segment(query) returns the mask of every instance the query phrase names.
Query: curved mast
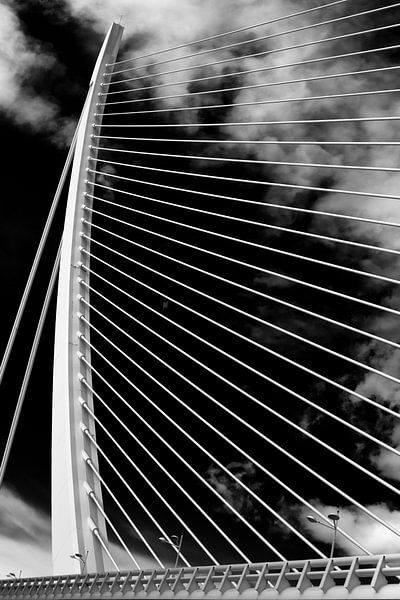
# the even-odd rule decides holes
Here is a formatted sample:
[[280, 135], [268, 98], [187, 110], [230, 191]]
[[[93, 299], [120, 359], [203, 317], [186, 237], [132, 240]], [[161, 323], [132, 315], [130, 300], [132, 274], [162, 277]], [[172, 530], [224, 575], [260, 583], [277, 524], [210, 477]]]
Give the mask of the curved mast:
[[[115, 62], [124, 28], [114, 23], [109, 30], [98, 57], [91, 79], [88, 96], [79, 125], [67, 204], [62, 246], [57, 302], [54, 360], [52, 442], [52, 540], [53, 570], [55, 574], [69, 573], [85, 568], [89, 571], [103, 572], [113, 568], [101, 542], [107, 546], [107, 536], [104, 518], [96, 504], [86, 492], [87, 484], [93, 490], [97, 501], [102, 508], [102, 495], [100, 485], [83, 457], [88, 455], [93, 465], [98, 468], [97, 452], [84, 433], [85, 428], [95, 435], [95, 422], [82, 407], [81, 398], [93, 411], [93, 399], [87, 387], [81, 383], [83, 377], [91, 384], [91, 372], [79, 358], [79, 353], [84, 354], [90, 364], [89, 348], [81, 342], [79, 336], [80, 332], [89, 337], [88, 327], [79, 319], [79, 313], [85, 311], [79, 300], [79, 295], [88, 295], [85, 287], [80, 285], [79, 279], [87, 276], [79, 264], [88, 262], [87, 255], [81, 252], [81, 246], [86, 244], [80, 235], [82, 228], [82, 202], [89, 184], [87, 170], [90, 155], [91, 161], [96, 158], [96, 150], [90, 147], [94, 116], [101, 107], [96, 106], [99, 92], [107, 91], [107, 80], [103, 76], [107, 64]], [[76, 553], [88, 558], [85, 566], [82, 561], [70, 559]], [[94, 536], [93, 525], [97, 529]], [[96, 118], [98, 123], [101, 116]]]

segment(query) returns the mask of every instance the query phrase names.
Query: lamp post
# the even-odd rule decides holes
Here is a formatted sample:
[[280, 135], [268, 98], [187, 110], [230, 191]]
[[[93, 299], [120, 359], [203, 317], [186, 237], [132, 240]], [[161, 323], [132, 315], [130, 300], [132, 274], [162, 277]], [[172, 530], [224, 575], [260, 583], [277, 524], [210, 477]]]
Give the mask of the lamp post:
[[337, 508], [337, 512], [328, 514], [327, 516], [332, 522], [332, 526], [317, 520], [313, 515], [307, 515], [307, 520], [312, 523], [321, 525], [330, 529], [333, 531], [332, 538], [331, 548], [330, 553], [330, 558], [333, 558], [334, 554], [335, 547], [336, 541], [338, 521], [340, 520], [339, 511]]
[[183, 534], [181, 534], [180, 537], [177, 535], [171, 535], [169, 540], [164, 537], [159, 537], [159, 540], [163, 543], [170, 545], [176, 550], [176, 558], [174, 568], [176, 568], [178, 564], [180, 554], [183, 540]]
[[86, 564], [89, 551], [88, 549], [85, 554], [85, 558], [81, 553], [76, 553], [70, 556], [71, 559], [78, 560], [82, 565], [82, 573], [85, 573], [86, 568]]

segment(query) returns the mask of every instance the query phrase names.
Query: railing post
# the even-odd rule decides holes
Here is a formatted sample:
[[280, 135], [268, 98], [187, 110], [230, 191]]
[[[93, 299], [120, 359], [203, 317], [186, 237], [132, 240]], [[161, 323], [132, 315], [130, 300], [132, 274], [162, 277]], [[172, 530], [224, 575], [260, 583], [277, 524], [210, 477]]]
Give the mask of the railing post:
[[[79, 363], [78, 352], [83, 352], [90, 363], [90, 356], [77, 335], [81, 326], [77, 313], [85, 311], [79, 302], [79, 293], [86, 293], [80, 289], [78, 278], [87, 276], [80, 272], [80, 263], [86, 261], [80, 249], [83, 211], [82, 207], [87, 189], [87, 172], [94, 116], [99, 111], [97, 105], [99, 91], [107, 91], [107, 85], [102, 84], [106, 64], [115, 61], [123, 30], [121, 26], [113, 24], [110, 28], [98, 57], [90, 84], [88, 97], [78, 129], [75, 153], [71, 176], [63, 236], [57, 304], [54, 362], [52, 443], [52, 537], [53, 571], [57, 574], [70, 573], [83, 568], [79, 561], [72, 561], [69, 556], [79, 552], [84, 557], [88, 551], [86, 567], [89, 571], [103, 572], [108, 569], [112, 570], [99, 542], [92, 533], [88, 525], [89, 519], [95, 522], [102, 539], [106, 541], [107, 537], [104, 518], [96, 506], [87, 495], [83, 486], [86, 480], [95, 492], [97, 500], [102, 503], [101, 489], [91, 470], [82, 458], [82, 450], [89, 455], [93, 464], [98, 468], [97, 452], [81, 429], [80, 422], [84, 422], [93, 436], [95, 432], [94, 422], [82, 408], [78, 398], [82, 396], [93, 411], [92, 397], [79, 377], [83, 376], [90, 384], [91, 372]], [[87, 339], [90, 333], [83, 331]], [[91, 152], [92, 160], [97, 157]]]

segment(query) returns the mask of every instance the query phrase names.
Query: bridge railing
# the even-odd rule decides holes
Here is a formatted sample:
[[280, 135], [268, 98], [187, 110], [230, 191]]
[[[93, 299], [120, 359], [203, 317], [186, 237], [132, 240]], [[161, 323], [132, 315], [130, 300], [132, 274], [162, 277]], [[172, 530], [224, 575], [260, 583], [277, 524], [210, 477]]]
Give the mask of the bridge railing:
[[356, 598], [371, 597], [398, 598], [400, 593], [400, 554], [337, 558], [328, 560], [318, 559], [204, 567], [172, 568], [161, 570], [152, 569], [101, 574], [66, 575], [6, 580], [0, 581], [0, 598], [35, 597], [67, 597], [71, 598], [98, 597], [172, 597], [176, 594], [183, 598], [215, 593], [219, 596], [231, 597], [241, 595], [246, 590], [245, 597], [256, 598], [265, 591], [267, 597], [275, 597], [292, 588], [296, 595], [306, 593], [308, 597], [318, 598], [324, 596], [327, 591], [336, 588], [339, 596], [350, 594]]

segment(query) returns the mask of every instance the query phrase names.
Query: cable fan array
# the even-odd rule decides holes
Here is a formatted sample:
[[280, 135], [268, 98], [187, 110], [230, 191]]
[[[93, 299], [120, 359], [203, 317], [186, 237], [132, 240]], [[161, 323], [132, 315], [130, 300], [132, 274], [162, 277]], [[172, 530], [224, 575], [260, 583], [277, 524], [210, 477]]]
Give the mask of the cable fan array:
[[79, 358], [94, 380], [81, 379], [94, 398], [95, 412], [82, 399], [82, 405], [96, 423], [96, 436], [86, 428], [84, 434], [99, 453], [101, 470], [86, 460], [105, 491], [105, 516], [111, 538], [120, 549], [109, 550], [118, 569], [120, 550], [136, 569], [152, 561], [163, 567], [168, 557], [157, 538], [184, 533], [183, 548], [172, 547], [184, 565], [283, 560], [297, 556], [326, 557], [328, 540], [306, 525], [305, 510], [329, 525], [325, 507], [337, 506], [348, 515], [347, 526], [337, 528], [342, 553], [374, 553], [350, 517], [397, 538], [400, 530], [378, 505], [394, 506], [400, 494], [394, 471], [400, 452], [396, 444], [399, 341], [398, 216], [398, 88], [392, 87], [398, 59], [399, 2], [373, 8], [358, 0], [340, 0], [253, 25], [109, 64], [103, 78], [109, 90], [99, 96], [99, 114], [94, 116], [92, 145], [97, 157], [90, 160], [81, 236], [81, 321], [90, 335], [79, 333], [86, 350]]

